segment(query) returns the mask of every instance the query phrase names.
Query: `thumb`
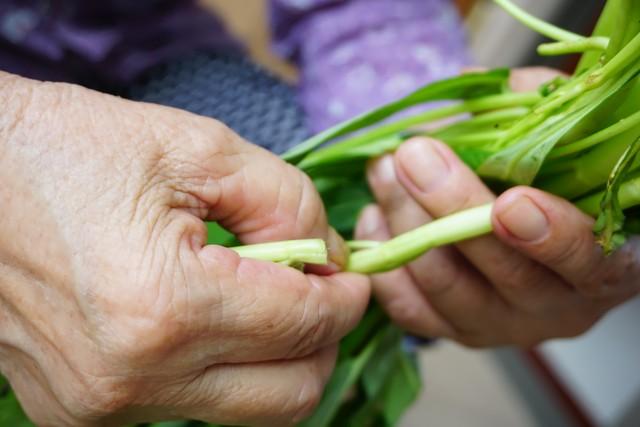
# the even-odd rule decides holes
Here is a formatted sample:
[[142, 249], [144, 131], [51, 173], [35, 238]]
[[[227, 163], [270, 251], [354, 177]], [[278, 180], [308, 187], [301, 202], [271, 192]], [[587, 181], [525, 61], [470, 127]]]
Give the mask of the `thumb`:
[[347, 252], [344, 240], [329, 226], [322, 201], [309, 177], [296, 168], [269, 152], [245, 141], [225, 126], [211, 120], [202, 118], [208, 136], [183, 145], [179, 149], [186, 158], [182, 163], [190, 165], [181, 171], [189, 184], [189, 192], [206, 205], [203, 219], [216, 221], [233, 233], [244, 243], [253, 243], [293, 239], [320, 238], [327, 243], [330, 261], [338, 268], [346, 264]]

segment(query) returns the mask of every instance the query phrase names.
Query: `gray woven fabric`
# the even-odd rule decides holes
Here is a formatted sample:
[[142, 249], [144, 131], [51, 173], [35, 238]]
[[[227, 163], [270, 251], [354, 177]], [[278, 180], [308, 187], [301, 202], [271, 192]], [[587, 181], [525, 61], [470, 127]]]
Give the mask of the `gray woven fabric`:
[[162, 66], [151, 71], [143, 81], [130, 89], [125, 95], [132, 99], [175, 107], [220, 120], [246, 139], [278, 154], [309, 137], [304, 119], [304, 115], [297, 102], [294, 89], [282, 82], [240, 55], [200, 53]]

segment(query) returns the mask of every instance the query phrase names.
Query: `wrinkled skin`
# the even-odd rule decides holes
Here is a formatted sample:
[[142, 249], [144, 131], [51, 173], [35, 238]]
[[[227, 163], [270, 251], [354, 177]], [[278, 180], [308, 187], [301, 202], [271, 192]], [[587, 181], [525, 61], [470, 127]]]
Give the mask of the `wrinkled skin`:
[[[493, 217], [494, 234], [464, 242], [452, 247], [433, 250], [404, 268], [372, 277], [373, 289], [378, 300], [397, 323], [417, 335], [450, 338], [472, 347], [483, 347], [509, 344], [531, 346], [550, 338], [575, 336], [587, 330], [610, 309], [637, 294], [640, 287], [640, 246], [637, 238], [633, 238], [615, 254], [605, 258], [592, 235], [593, 220], [566, 201], [530, 187], [513, 188], [496, 198], [474, 173], [443, 143], [426, 139], [414, 139], [406, 143], [393, 155], [388, 155], [372, 162], [368, 170], [369, 182], [378, 202], [363, 211], [356, 232], [358, 239], [384, 240], [414, 228], [431, 220], [464, 209], [495, 201]], [[533, 90], [558, 73], [546, 69], [522, 69], [513, 74], [511, 83], [515, 90]]]
[[337, 341], [358, 323], [369, 298], [369, 282], [362, 276], [346, 274], [319, 277], [274, 264], [242, 259], [229, 249], [206, 245], [204, 219], [217, 220], [247, 243], [298, 238], [318, 237], [327, 240], [335, 267], [344, 263], [343, 241], [327, 226], [323, 205], [308, 178], [273, 155], [247, 143], [218, 122], [169, 108], [131, 102], [66, 84], [41, 83], [0, 74], [0, 183], [0, 369], [9, 379], [28, 415], [41, 426], [95, 426], [178, 418], [192, 418], [228, 424], [288, 425], [308, 415], [317, 403], [334, 364]]

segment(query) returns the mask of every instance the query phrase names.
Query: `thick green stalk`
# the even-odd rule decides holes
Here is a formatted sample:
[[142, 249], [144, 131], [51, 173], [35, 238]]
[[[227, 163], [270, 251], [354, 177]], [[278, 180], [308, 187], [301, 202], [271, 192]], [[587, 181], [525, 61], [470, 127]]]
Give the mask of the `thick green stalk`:
[[531, 111], [528, 107], [514, 107], [512, 108], [502, 109], [476, 115], [467, 120], [456, 122], [438, 129], [431, 133], [435, 136], [461, 133], [465, 133], [477, 128], [481, 128], [489, 125], [493, 126], [498, 125], [502, 125], [506, 123], [512, 123], [523, 117]]
[[326, 265], [328, 262], [328, 256], [325, 242], [321, 239], [308, 239], [306, 240], [296, 240], [280, 242], [274, 242], [243, 246], [231, 248], [242, 257], [287, 264], [294, 265], [301, 263], [306, 264], [313, 264]]
[[[363, 249], [350, 254], [347, 271], [370, 274], [392, 270], [408, 263], [431, 249], [483, 235], [492, 231], [491, 216], [492, 203], [462, 211], [433, 221], [385, 242], [363, 241], [350, 242], [353, 250]], [[322, 240], [312, 239], [261, 244], [232, 248], [243, 257], [290, 264], [306, 263], [317, 264], [327, 264], [326, 246]]]
[[476, 147], [481, 148], [491, 145], [505, 137], [506, 133], [505, 131], [498, 131], [490, 130], [492, 131], [487, 131], [455, 136], [447, 137], [446, 136], [442, 138], [447, 144], [454, 148], [463, 148]]
[[[639, 205], [640, 205], [640, 177], [635, 177], [623, 183], [620, 188], [618, 195], [620, 206], [623, 210]], [[602, 191], [579, 200], [574, 204], [581, 210], [591, 216], [597, 216], [601, 209], [600, 204], [606, 192]]]
[[633, 128], [640, 125], [640, 111], [628, 117], [627, 117], [612, 125], [600, 131], [580, 140], [554, 148], [547, 159], [551, 160], [571, 155], [582, 151], [604, 142], [608, 141], [612, 138]]
[[542, 56], [553, 56], [587, 52], [588, 51], [602, 51], [606, 50], [610, 41], [607, 37], [590, 37], [572, 41], [565, 41], [541, 44], [537, 50], [538, 54]]
[[572, 200], [587, 194], [605, 184], [613, 167], [628, 146], [638, 135], [636, 129], [632, 129], [615, 137], [587, 152], [580, 157], [568, 159], [564, 162], [568, 167], [567, 172], [550, 175], [545, 174], [544, 178], [536, 182], [536, 187], [556, 195]]
[[433, 248], [484, 235], [492, 231], [491, 214], [493, 204], [489, 204], [456, 213], [436, 220], [406, 233], [400, 235], [373, 248], [353, 253], [350, 257], [347, 269], [353, 272], [368, 274], [378, 273], [392, 270], [408, 263]]

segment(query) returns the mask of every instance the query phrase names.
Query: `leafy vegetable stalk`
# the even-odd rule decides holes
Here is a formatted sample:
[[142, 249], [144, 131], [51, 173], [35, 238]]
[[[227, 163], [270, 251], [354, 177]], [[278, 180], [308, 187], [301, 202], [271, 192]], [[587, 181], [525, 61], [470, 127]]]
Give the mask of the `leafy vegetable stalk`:
[[[473, 73], [433, 83], [395, 102], [355, 118], [319, 134], [284, 155], [286, 160], [296, 165], [312, 177], [326, 204], [331, 223], [347, 237], [351, 236], [359, 209], [373, 201], [363, 174], [369, 159], [394, 151], [407, 139], [418, 134], [434, 137], [446, 142], [497, 193], [515, 184], [531, 185], [569, 199], [580, 209], [597, 219], [594, 230], [605, 254], [613, 251], [624, 242], [628, 224], [638, 222], [635, 206], [640, 204], [640, 89], [640, 9], [634, 0], [609, 0], [593, 35], [586, 37], [566, 31], [533, 17], [507, 0], [493, 0], [524, 24], [552, 40], [537, 49], [543, 55], [583, 53], [576, 73], [568, 78], [558, 78], [541, 86], [537, 92], [518, 94], [508, 89], [509, 71], [500, 69], [482, 73]], [[358, 328], [342, 342], [337, 368], [318, 411], [302, 426], [392, 426], [415, 397], [420, 389], [417, 367], [402, 348], [400, 331], [373, 305]], [[491, 232], [491, 205], [485, 205], [436, 220], [385, 242], [353, 241], [348, 270], [364, 273], [377, 273], [402, 266], [430, 249]], [[420, 113], [395, 119], [394, 115], [411, 107], [442, 101], [449, 102]], [[394, 392], [384, 392], [386, 383]]]
[[[640, 62], [640, 27], [634, 20], [640, 16], [639, 8], [629, 0], [610, 0], [598, 30], [622, 9], [629, 12], [625, 25], [613, 28], [608, 33], [585, 37], [561, 29], [531, 16], [507, 0], [494, 0], [504, 9], [529, 27], [556, 41], [542, 46], [547, 54], [599, 51], [599, 58], [585, 56], [581, 64], [583, 71], [568, 79], [557, 79], [542, 86], [537, 93], [511, 93], [508, 88], [508, 70], [500, 70], [465, 75], [431, 84], [396, 102], [360, 116], [326, 131], [295, 148], [284, 156], [318, 181], [342, 178], [347, 169], [351, 183], [364, 179], [361, 174], [367, 160], [394, 150], [411, 135], [422, 134], [437, 137], [450, 145], [481, 176], [497, 189], [516, 184], [531, 184], [573, 200], [580, 206], [586, 203], [579, 201], [604, 188], [612, 170], [616, 179], [609, 185], [601, 215], [610, 215], [626, 176], [637, 168], [635, 155], [628, 157], [629, 149], [640, 134], [640, 100], [626, 95], [639, 84]], [[438, 220], [384, 243], [354, 242], [349, 270], [373, 274], [402, 266], [431, 248], [491, 232], [490, 205]], [[412, 106], [442, 100], [460, 101], [415, 115], [379, 124], [381, 120]], [[610, 239], [620, 241], [622, 228], [617, 233], [597, 227], [601, 242], [606, 251], [615, 246]], [[465, 113], [475, 115], [447, 126], [425, 131], [426, 125]], [[626, 208], [640, 203], [640, 199], [627, 195]], [[325, 198], [341, 190], [339, 186], [323, 191]], [[623, 167], [614, 168], [623, 158], [627, 158]], [[320, 147], [341, 137], [338, 142], [325, 147]], [[626, 117], [619, 115], [631, 111]]]

